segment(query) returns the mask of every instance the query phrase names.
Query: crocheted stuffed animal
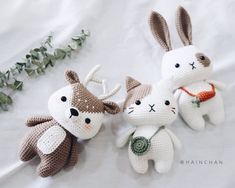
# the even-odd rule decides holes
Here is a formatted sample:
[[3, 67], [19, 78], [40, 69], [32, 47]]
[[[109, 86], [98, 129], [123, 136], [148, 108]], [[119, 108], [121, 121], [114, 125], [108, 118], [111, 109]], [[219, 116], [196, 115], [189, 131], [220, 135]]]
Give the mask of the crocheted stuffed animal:
[[77, 162], [78, 158], [78, 149], [77, 138], [84, 139], [89, 139], [95, 136], [98, 132], [104, 118], [104, 113], [116, 114], [120, 111], [119, 107], [116, 103], [105, 100], [116, 93], [120, 89], [119, 85], [110, 92], [97, 97], [90, 92], [86, 87], [88, 83], [92, 81], [94, 82], [105, 84], [104, 80], [99, 80], [94, 77], [95, 72], [100, 68], [97, 65], [88, 75], [84, 84], [80, 83], [78, 75], [73, 71], [70, 70], [65, 73], [65, 76], [70, 85], [56, 91], [50, 98], [48, 104], [49, 111], [51, 116], [46, 117], [42, 116], [36, 116], [28, 119], [26, 125], [32, 127], [30, 131], [24, 139], [20, 151], [20, 159], [23, 161], [28, 161], [37, 155], [40, 157], [41, 161], [37, 168], [37, 171], [40, 176], [45, 177], [53, 175], [63, 168], [74, 166]]
[[162, 81], [156, 85], [152, 85], [142, 84], [136, 80], [128, 76], [126, 82], [127, 95], [123, 109], [123, 115], [127, 122], [135, 126], [127, 131], [118, 138], [117, 143], [117, 147], [123, 147], [129, 140], [129, 146], [128, 151], [131, 164], [135, 171], [139, 173], [145, 173], [148, 169], [148, 160], [154, 160], [156, 172], [164, 173], [171, 169], [174, 156], [174, 147], [179, 148], [181, 147], [181, 143], [171, 130], [167, 128], [177, 117], [178, 110], [177, 103], [169, 86], [168, 82], [164, 82]]
[[182, 7], [179, 7], [176, 13], [176, 27], [179, 35], [184, 45], [184, 47], [172, 50], [169, 31], [165, 20], [158, 12], [152, 12], [150, 18], [150, 24], [151, 30], [155, 38], [160, 44], [166, 52], [163, 57], [162, 64], [162, 73], [163, 79], [172, 78], [176, 89], [175, 95], [178, 99], [179, 105], [179, 112], [185, 121], [192, 129], [199, 130], [203, 130], [205, 126], [205, 121], [203, 116], [207, 115], [212, 124], [221, 124], [224, 120], [224, 112], [223, 101], [219, 90], [225, 90], [225, 86], [223, 83], [211, 80], [208, 79], [212, 72], [212, 63], [209, 58], [196, 47], [197, 46], [192, 45], [192, 30], [190, 17], [186, 10]]

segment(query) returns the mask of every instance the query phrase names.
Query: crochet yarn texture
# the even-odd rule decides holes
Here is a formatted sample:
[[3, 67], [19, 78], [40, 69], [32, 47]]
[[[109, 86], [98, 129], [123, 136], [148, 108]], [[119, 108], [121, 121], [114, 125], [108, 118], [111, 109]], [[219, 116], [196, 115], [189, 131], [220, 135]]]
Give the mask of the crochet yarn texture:
[[[153, 159], [156, 172], [163, 173], [169, 171], [172, 165], [174, 157], [174, 146], [180, 149], [181, 144], [177, 137], [167, 128], [177, 117], [178, 110], [176, 101], [173, 96], [171, 86], [166, 82], [162, 81], [155, 85], [150, 85], [142, 84], [136, 80], [130, 77], [127, 77], [126, 82], [127, 97], [126, 97], [123, 108], [123, 115], [126, 121], [136, 127], [135, 128], [129, 129], [118, 138], [117, 143], [117, 147], [123, 147], [129, 141], [128, 152], [130, 162], [134, 170], [138, 173], [146, 173], [148, 169], [148, 161]], [[166, 126], [164, 129], [162, 125]]]
[[20, 149], [20, 159], [23, 161], [27, 161], [38, 155], [41, 161], [37, 168], [37, 172], [40, 176], [45, 177], [53, 175], [60, 171], [63, 168], [74, 166], [78, 160], [78, 147], [77, 138], [84, 139], [89, 139], [95, 136], [99, 131], [104, 118], [104, 113], [117, 114], [120, 110], [119, 106], [115, 103], [110, 101], [104, 101], [108, 98], [116, 93], [119, 89], [119, 86], [109, 93], [104, 93], [100, 98], [92, 94], [86, 87], [88, 83], [98, 79], [94, 77], [94, 73], [99, 69], [99, 65], [89, 73], [89, 77], [92, 73], [92, 76], [86, 79], [86, 84], [80, 83], [78, 75], [73, 71], [66, 71], [65, 76], [70, 85], [60, 89], [51, 95], [48, 104], [49, 111], [51, 116], [35, 116], [27, 120], [26, 125], [32, 128], [22, 141]]
[[207, 116], [209, 120], [212, 124], [220, 124], [225, 120], [223, 100], [220, 92], [225, 88], [224, 84], [218, 81], [208, 80], [212, 72], [212, 63], [210, 59], [195, 46], [192, 44], [192, 26], [190, 17], [188, 13], [183, 7], [179, 7], [176, 12], [176, 26], [178, 34], [184, 45], [185, 46], [177, 49], [172, 49], [170, 39], [170, 33], [166, 22], [162, 15], [156, 12], [151, 12], [149, 24], [154, 37], [166, 52], [163, 57], [161, 71], [163, 79], [167, 79], [172, 78], [176, 96], [178, 100], [179, 112], [182, 117], [188, 125], [190, 127], [195, 130], [203, 130], [205, 127], [205, 121], [204, 116]]
[[163, 126], [161, 127], [148, 139], [142, 136], [136, 137], [135, 138], [131, 137], [130, 146], [133, 153], [139, 156], [141, 156], [145, 154], [149, 151], [151, 144], [151, 140], [153, 137], [154, 136], [163, 128], [164, 128]]

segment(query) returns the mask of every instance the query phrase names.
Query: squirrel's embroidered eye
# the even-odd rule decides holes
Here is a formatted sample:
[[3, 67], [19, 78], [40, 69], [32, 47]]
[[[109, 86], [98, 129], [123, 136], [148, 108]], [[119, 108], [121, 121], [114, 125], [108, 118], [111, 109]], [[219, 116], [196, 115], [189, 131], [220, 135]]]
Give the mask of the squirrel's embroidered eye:
[[201, 60], [205, 60], [205, 55], [204, 57], [203, 55], [199, 57]]
[[165, 103], [165, 105], [168, 105], [166, 106], [170, 105], [170, 101], [168, 100], [166, 100]]
[[179, 68], [180, 66], [179, 62], [178, 64], [177, 62], [175, 65], [176, 68]]
[[61, 101], [66, 102], [67, 98], [64, 96], [62, 96], [61, 99]]
[[142, 104], [141, 103], [141, 101], [140, 100], [136, 100], [135, 104], [138, 105]]
[[85, 123], [89, 124], [91, 121], [89, 118], [86, 118], [85, 121]]

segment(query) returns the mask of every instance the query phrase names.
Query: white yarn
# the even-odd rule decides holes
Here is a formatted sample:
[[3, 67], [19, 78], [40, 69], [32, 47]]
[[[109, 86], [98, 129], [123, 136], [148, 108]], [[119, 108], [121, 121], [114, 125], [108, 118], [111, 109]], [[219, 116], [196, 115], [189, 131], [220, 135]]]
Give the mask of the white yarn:
[[[89, 139], [95, 136], [101, 128], [104, 117], [104, 113], [103, 109], [99, 110], [94, 110], [96, 104], [90, 103], [88, 98], [78, 98], [77, 105], [84, 104], [86, 109], [81, 111], [78, 107], [72, 105], [72, 101], [74, 94], [75, 96], [74, 89], [74, 85], [69, 85], [58, 90], [51, 95], [48, 103], [48, 107], [51, 115], [61, 126], [67, 130], [72, 134], [78, 138], [83, 139]], [[100, 65], [96, 65], [88, 74], [85, 80], [83, 85], [86, 87], [90, 82], [94, 82], [102, 85], [104, 94], [98, 97], [99, 102], [103, 102], [103, 100], [107, 99], [114, 95], [119, 91], [121, 86], [118, 83], [114, 89], [109, 92], [106, 92], [106, 83], [104, 79], [102, 80], [98, 79], [95, 75], [100, 68]], [[79, 114], [76, 116], [71, 116], [71, 109], [75, 110]], [[61, 101], [61, 97], [67, 98], [65, 101]], [[50, 152], [49, 150], [45, 152]], [[88, 123], [85, 121], [88, 120]], [[112, 109], [112, 104], [111, 107]]]
[[[158, 133], [151, 139], [151, 146], [149, 150], [146, 154], [142, 156], [138, 156], [133, 153], [131, 149], [130, 144], [128, 149], [129, 157], [131, 164], [135, 171], [139, 173], [146, 173], [148, 169], [148, 160], [153, 160], [155, 169], [158, 173], [165, 173], [169, 171], [172, 165], [174, 156], [174, 152], [173, 143], [170, 135], [163, 129]], [[159, 127], [155, 125], [156, 126], [142, 126], [137, 129], [132, 137], [143, 136], [146, 138], [150, 138]]]
[[[143, 155], [139, 156], [134, 153], [131, 148], [131, 142], [129, 142], [128, 153], [130, 162], [134, 170], [139, 173], [145, 173], [148, 169], [148, 160], [154, 160], [155, 170], [160, 173], [165, 173], [170, 170], [173, 162], [174, 156], [174, 146], [179, 149], [181, 146], [181, 144], [177, 137], [167, 128], [162, 129], [156, 133], [160, 126], [164, 125], [169, 126], [177, 117], [177, 103], [167, 82], [162, 81], [156, 85], [158, 86], [152, 86], [152, 90], [150, 94], [141, 99], [140, 98], [141, 103], [140, 105], [132, 104], [124, 110], [123, 115], [127, 122], [135, 126], [135, 128], [130, 128], [120, 135], [116, 142], [118, 147], [123, 147], [130, 139], [133, 133], [133, 138], [141, 136], [147, 139], [152, 137], [151, 141], [151, 145], [149, 151]], [[150, 113], [150, 108], [149, 104], [155, 104], [155, 112], [151, 111]], [[170, 100], [170, 105], [165, 105], [166, 100]], [[175, 109], [174, 114], [171, 110], [173, 106]], [[135, 111], [130, 113], [130, 109]]]
[[92, 69], [87, 75], [84, 81], [84, 86], [87, 87], [89, 83], [90, 82], [94, 82], [98, 84], [101, 84], [103, 89], [103, 94], [98, 97], [101, 100], [105, 100], [113, 96], [121, 89], [121, 85], [119, 84], [116, 85], [113, 90], [112, 90], [107, 93], [106, 92], [107, 88], [106, 87], [106, 80], [104, 79], [100, 79], [96, 78], [95, 74], [100, 70], [101, 66], [101, 64], [100, 66], [99, 64], [92, 68]]
[[[207, 115], [209, 117], [209, 121], [214, 124], [221, 124], [224, 120], [224, 113], [223, 100], [220, 93], [220, 90], [224, 90], [226, 87], [223, 83], [216, 81], [208, 80], [208, 79], [212, 72], [212, 63], [206, 67], [201, 63], [197, 59], [195, 55], [201, 52], [198, 48], [192, 45], [183, 47], [168, 52], [163, 56], [162, 69], [162, 74], [163, 78], [173, 78], [174, 88], [176, 89], [175, 96], [177, 97], [179, 105], [179, 111], [181, 115], [185, 121], [192, 129], [197, 130], [203, 130], [205, 126], [205, 121], [203, 116]], [[194, 98], [178, 88], [183, 87], [191, 93], [196, 94], [200, 92], [212, 90], [210, 84], [214, 84], [216, 91], [216, 95], [212, 98], [208, 100], [201, 103], [200, 108], [196, 107], [192, 102]], [[195, 69], [192, 69], [190, 63], [194, 62]], [[174, 67], [177, 62], [180, 66], [178, 68]]]
[[59, 126], [52, 126], [52, 127], [48, 129], [48, 130], [44, 132], [42, 136], [38, 139], [37, 144], [38, 149], [44, 154], [50, 154], [56, 150], [64, 140], [66, 136], [66, 132]]
[[[81, 139], [88, 139], [94, 137], [98, 132], [101, 127], [104, 116], [104, 113], [98, 113], [80, 112], [77, 108], [78, 113], [79, 111], [79, 116], [74, 116], [70, 118], [70, 108], [72, 108], [76, 109], [76, 108], [71, 105], [72, 98], [73, 94], [73, 88], [69, 85], [65, 87], [60, 89], [51, 95], [50, 100], [49, 98], [48, 106], [50, 113], [57, 122], [59, 123], [67, 130], [75, 136]], [[91, 121], [90, 126], [88, 126], [92, 128], [85, 128], [87, 127], [85, 121], [86, 118], [89, 118]], [[66, 96], [68, 101], [64, 102], [60, 101], [61, 96]], [[89, 107], [92, 108], [92, 106]]]

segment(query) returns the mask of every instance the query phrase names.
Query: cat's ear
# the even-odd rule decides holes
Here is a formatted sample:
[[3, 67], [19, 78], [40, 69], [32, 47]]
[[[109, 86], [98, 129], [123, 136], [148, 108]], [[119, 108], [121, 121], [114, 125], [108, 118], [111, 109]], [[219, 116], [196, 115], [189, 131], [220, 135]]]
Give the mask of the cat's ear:
[[128, 92], [136, 87], [141, 85], [141, 83], [133, 78], [128, 76], [126, 79], [126, 88], [127, 92]]

